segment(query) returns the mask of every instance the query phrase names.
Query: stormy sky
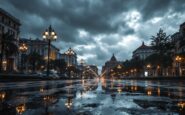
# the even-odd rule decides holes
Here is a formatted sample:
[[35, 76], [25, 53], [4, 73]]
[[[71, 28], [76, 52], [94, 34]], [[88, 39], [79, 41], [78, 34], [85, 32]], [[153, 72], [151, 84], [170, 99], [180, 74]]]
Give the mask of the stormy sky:
[[168, 34], [172, 34], [179, 30], [179, 25], [185, 21], [185, 15], [184, 11], [185, 7], [185, 4], [184, 0], [0, 0], [0, 7], [19, 19], [22, 23], [20, 37], [25, 38], [38, 38], [42, 39], [42, 33], [50, 24], [54, 28], [58, 35], [58, 38], [56, 42], [52, 42], [63, 52], [66, 51], [70, 46], [75, 50], [78, 55], [78, 61], [82, 58], [85, 59], [88, 64], [95, 64], [99, 66], [99, 67], [103, 65], [105, 61], [109, 60], [112, 54], [114, 53], [118, 60], [122, 61], [131, 58], [133, 49], [134, 50], [144, 41], [149, 45], [151, 36], [156, 34], [160, 28], [164, 29]]

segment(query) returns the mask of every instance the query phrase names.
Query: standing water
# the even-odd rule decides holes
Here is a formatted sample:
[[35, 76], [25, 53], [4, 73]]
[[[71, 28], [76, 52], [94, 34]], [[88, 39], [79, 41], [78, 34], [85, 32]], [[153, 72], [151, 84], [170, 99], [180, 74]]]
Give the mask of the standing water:
[[178, 81], [174, 82], [170, 81], [148, 81], [126, 80], [109, 80], [103, 79], [99, 80], [95, 79], [88, 79], [86, 80], [77, 80], [55, 81], [45, 81], [23, 82], [18, 82], [0, 83], [1, 88], [0, 91], [0, 115], [13, 115], [17, 114], [30, 115], [44, 115], [42, 114], [63, 115], [143, 115], [185, 115], [185, 81]]

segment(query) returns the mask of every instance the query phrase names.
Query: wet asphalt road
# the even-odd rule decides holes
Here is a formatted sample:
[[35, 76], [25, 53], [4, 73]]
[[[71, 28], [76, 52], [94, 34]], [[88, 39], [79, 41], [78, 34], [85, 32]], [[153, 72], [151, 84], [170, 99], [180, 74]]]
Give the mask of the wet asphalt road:
[[88, 80], [82, 80], [50, 81], [16, 82], [12, 82], [0, 83], [0, 115], [13, 115], [17, 114], [30, 115], [94, 115], [176, 115], [185, 115], [185, 81], [147, 81], [125, 80], [116, 80], [94, 79], [90, 79]]

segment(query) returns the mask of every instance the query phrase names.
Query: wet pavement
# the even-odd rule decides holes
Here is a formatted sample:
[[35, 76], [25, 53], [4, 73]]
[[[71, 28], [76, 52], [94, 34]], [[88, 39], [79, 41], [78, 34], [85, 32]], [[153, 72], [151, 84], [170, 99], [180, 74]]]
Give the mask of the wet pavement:
[[185, 81], [148, 81], [126, 80], [120, 80], [90, 79], [88, 80], [77, 80], [55, 81], [44, 81], [22, 82], [12, 82], [0, 83], [0, 115], [13, 115], [17, 114], [30, 115], [180, 115], [185, 115]]

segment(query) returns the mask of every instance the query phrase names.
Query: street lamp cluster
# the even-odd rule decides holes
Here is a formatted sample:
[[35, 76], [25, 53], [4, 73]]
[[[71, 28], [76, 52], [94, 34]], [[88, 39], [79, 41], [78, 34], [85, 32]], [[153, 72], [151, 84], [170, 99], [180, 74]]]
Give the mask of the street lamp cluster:
[[23, 53], [25, 53], [28, 49], [27, 45], [25, 43], [21, 43], [23, 44], [20, 44], [19, 50]]
[[47, 66], [47, 76], [49, 76], [50, 66], [50, 51], [51, 41], [56, 40], [57, 39], [57, 35], [55, 31], [54, 30], [53, 28], [52, 30], [51, 24], [48, 29], [47, 28], [43, 34], [43, 39], [47, 41], [48, 41], [48, 53]]
[[[51, 41], [52, 41], [57, 39], [57, 35], [55, 31], [53, 30], [55, 29], [52, 29], [51, 25], [48, 27], [49, 28], [44, 31], [46, 32], [43, 32], [43, 39], [47, 41], [48, 41], [48, 49], [47, 64], [47, 76], [49, 76], [50, 62], [50, 53]], [[28, 47], [26, 43], [21, 43], [19, 46], [19, 50], [21, 53], [21, 71], [23, 71], [23, 63], [24, 65], [23, 61], [26, 61], [24, 59], [26, 51], [28, 50]]]

